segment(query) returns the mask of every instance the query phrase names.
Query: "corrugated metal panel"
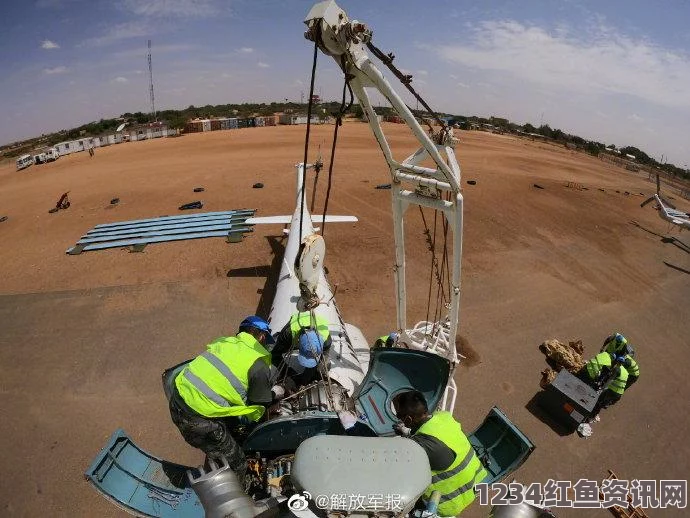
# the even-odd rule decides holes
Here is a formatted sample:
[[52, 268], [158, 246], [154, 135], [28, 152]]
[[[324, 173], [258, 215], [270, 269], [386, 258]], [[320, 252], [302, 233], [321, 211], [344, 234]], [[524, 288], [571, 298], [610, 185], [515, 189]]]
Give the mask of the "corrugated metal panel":
[[249, 126], [249, 122], [248, 119], [242, 118], [241, 118], [237, 120], [238, 124], [238, 128], [246, 128]]
[[237, 129], [238, 127], [238, 119], [236, 118], [232, 118], [228, 120], [228, 125], [229, 129]]
[[254, 119], [254, 123], [256, 127], [261, 127], [265, 126], [264, 118], [262, 117], [255, 117]]
[[211, 131], [211, 121], [209, 120], [206, 120], [202, 121], [202, 131]]
[[[214, 237], [227, 237], [230, 231], [225, 230], [221, 231], [213, 231], [194, 233], [188, 233], [175, 235], [154, 237], [147, 238], [129, 239], [93, 244], [89, 244], [83, 247], [82, 251], [98, 250], [142, 244], [148, 244], [183, 240], [187, 240]], [[232, 233], [244, 233], [252, 231], [251, 227], [241, 226], [231, 228]], [[74, 253], [76, 247], [72, 247], [65, 252], [69, 254]]]
[[221, 121], [216, 119], [210, 121], [210, 130], [212, 131], [216, 131], [221, 129]]

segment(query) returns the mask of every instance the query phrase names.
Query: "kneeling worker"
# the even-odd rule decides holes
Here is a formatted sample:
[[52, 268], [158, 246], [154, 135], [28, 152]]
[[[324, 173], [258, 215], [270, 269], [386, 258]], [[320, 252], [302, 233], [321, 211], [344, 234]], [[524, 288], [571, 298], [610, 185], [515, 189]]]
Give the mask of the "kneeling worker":
[[621, 334], [616, 332], [606, 338], [602, 346], [601, 351], [624, 357], [626, 361], [622, 362], [629, 374], [627, 381], [626, 390], [639, 379], [639, 365], [634, 358], [635, 354], [635, 349], [629, 344], [627, 339]]
[[265, 412], [265, 408], [283, 397], [285, 392], [281, 386], [272, 386], [270, 368], [271, 356], [264, 346], [273, 343], [270, 327], [266, 321], [257, 316], [249, 316], [242, 321], [237, 336], [219, 338], [207, 346], [207, 351], [196, 357], [176, 376], [170, 402], [170, 411], [172, 419], [187, 443], [205, 452], [209, 458], [227, 457], [230, 467], [242, 477], [246, 468], [244, 454], [233, 435], [233, 429], [239, 425], [257, 422]]
[[610, 407], [620, 400], [628, 384], [629, 373], [625, 366], [629, 360], [624, 356], [616, 356], [615, 354], [606, 352], [601, 352], [588, 361], [585, 365], [577, 374], [578, 378], [584, 381], [595, 389], [605, 388], [600, 395], [592, 414], [595, 418], [601, 409]]
[[[437, 411], [430, 415], [424, 395], [416, 390], [398, 394], [393, 400], [397, 417], [402, 421], [394, 426], [396, 433], [414, 441], [424, 449], [428, 457], [431, 470], [431, 485], [427, 487], [419, 504], [426, 504], [436, 490], [441, 494], [436, 515], [446, 517], [458, 515], [475, 500], [474, 486], [484, 480], [488, 474], [462, 430], [460, 423], [454, 419], [451, 413], [443, 411]], [[359, 422], [351, 412], [338, 412], [339, 417], [348, 435], [371, 435], [367, 426]]]
[[390, 333], [390, 334], [379, 337], [375, 342], [373, 348], [389, 347], [393, 347], [397, 342], [399, 338], [399, 334], [395, 332]]
[[[289, 321], [276, 336], [275, 345], [271, 352], [273, 365], [281, 369], [285, 364], [292, 371], [289, 375], [294, 376], [297, 386], [308, 384], [318, 379], [318, 372], [317, 365], [322, 355], [327, 353], [332, 343], [328, 322], [323, 316], [306, 312], [299, 312], [292, 315]], [[294, 349], [298, 349], [299, 353], [294, 362], [294, 357], [286, 356]]]

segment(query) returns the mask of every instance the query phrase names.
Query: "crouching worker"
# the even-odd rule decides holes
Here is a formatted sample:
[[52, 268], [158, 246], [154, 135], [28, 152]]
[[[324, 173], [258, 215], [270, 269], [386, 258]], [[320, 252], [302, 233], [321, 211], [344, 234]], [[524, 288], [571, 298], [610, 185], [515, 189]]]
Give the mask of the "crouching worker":
[[[273, 365], [280, 371], [287, 368], [287, 376], [294, 381], [296, 387], [307, 385], [321, 379], [318, 365], [324, 354], [327, 354], [332, 342], [328, 322], [324, 317], [308, 312], [294, 313], [290, 320], [276, 337], [276, 343], [271, 352]], [[290, 354], [295, 350], [299, 351], [297, 355]]]
[[390, 334], [379, 337], [375, 342], [373, 348], [392, 347], [397, 344], [399, 338], [399, 334], [396, 332], [391, 332]]
[[207, 345], [207, 351], [193, 359], [175, 378], [169, 406], [172, 419], [187, 443], [204, 451], [209, 458], [226, 457], [231, 468], [242, 478], [246, 469], [245, 456], [233, 433], [238, 426], [256, 423], [263, 415], [266, 407], [280, 400], [285, 395], [281, 386], [271, 386], [271, 355], [264, 347], [274, 342], [268, 322], [257, 316], [251, 316], [242, 320], [237, 336], [220, 338]]
[[[423, 394], [417, 391], [409, 391], [397, 395], [393, 401], [397, 417], [402, 421], [393, 427], [397, 434], [414, 441], [424, 449], [428, 457], [431, 470], [431, 485], [427, 487], [417, 507], [423, 509], [436, 490], [441, 494], [436, 515], [446, 517], [460, 515], [475, 499], [474, 486], [484, 480], [488, 474], [459, 424], [449, 412], [439, 411], [429, 414], [427, 404]], [[370, 435], [363, 430], [368, 427], [362, 423], [350, 412], [339, 412], [339, 417], [348, 435]]]
[[601, 409], [607, 408], [613, 405], [619, 401], [624, 393], [628, 384], [629, 373], [625, 366], [630, 364], [626, 356], [618, 356], [613, 353], [601, 352], [593, 358], [589, 360], [576, 376], [597, 390], [603, 389], [592, 412], [591, 419], [598, 420], [597, 417]]

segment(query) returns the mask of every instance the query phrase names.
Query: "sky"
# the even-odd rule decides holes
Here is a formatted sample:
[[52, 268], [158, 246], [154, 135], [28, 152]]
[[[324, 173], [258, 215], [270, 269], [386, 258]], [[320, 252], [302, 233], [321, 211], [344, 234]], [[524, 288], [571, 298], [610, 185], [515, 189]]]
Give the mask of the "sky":
[[[690, 163], [690, 2], [683, 0], [648, 1], [632, 0], [587, 1], [583, 0], [495, 0], [491, 2], [456, 0], [339, 0], [349, 17], [368, 24], [379, 49], [396, 54], [395, 65], [414, 76], [413, 85], [434, 109], [455, 114], [506, 117], [517, 123], [546, 124], [586, 138], [620, 146], [632, 145], [684, 168]], [[0, 144], [131, 112], [150, 112], [147, 43], [151, 39], [156, 109], [244, 102], [307, 99], [313, 47], [304, 37], [304, 18], [314, 1], [298, 0], [4, 0], [0, 28]], [[315, 91], [325, 100], [340, 99], [342, 75], [332, 58], [320, 54]], [[383, 104], [383, 98], [376, 94], [373, 101]], [[417, 104], [404, 95], [411, 107]]]

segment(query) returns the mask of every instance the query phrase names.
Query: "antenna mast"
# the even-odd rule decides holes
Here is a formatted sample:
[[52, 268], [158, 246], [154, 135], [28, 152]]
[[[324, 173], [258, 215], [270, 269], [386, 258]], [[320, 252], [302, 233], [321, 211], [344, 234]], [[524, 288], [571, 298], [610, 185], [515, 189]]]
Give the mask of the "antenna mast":
[[154, 95], [154, 91], [152, 71], [151, 45], [151, 40], [148, 40], [148, 58], [149, 80], [149, 87], [151, 110], [151, 115], [155, 123], [156, 120], [156, 115]]

